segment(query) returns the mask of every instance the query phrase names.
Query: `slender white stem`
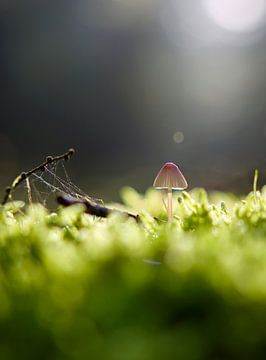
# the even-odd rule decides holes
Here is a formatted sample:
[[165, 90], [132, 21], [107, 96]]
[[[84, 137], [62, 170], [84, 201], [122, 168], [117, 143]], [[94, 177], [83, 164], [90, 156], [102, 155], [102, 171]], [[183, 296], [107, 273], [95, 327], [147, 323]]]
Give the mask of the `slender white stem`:
[[168, 194], [168, 204], [167, 208], [168, 216], [168, 223], [171, 223], [173, 219], [172, 201], [172, 190], [170, 187], [168, 190], [167, 196]]

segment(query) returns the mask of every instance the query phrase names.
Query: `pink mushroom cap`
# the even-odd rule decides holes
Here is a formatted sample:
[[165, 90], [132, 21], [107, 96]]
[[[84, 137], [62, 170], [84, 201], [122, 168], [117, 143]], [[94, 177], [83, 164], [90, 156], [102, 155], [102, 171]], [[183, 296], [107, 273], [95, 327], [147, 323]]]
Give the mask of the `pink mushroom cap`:
[[178, 166], [171, 162], [167, 162], [160, 170], [155, 179], [153, 185], [156, 189], [166, 189], [179, 190], [183, 190], [187, 188], [188, 186], [187, 182], [185, 178], [178, 167]]

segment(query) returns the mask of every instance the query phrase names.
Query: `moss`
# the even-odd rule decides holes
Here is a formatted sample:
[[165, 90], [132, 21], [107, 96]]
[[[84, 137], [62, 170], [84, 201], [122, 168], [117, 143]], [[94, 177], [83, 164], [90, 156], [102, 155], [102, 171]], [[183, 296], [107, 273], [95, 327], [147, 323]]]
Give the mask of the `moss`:
[[141, 226], [131, 219], [112, 216], [107, 219], [97, 219], [83, 213], [83, 208], [77, 205], [51, 214], [38, 204], [25, 209], [22, 203], [10, 203], [0, 208], [0, 359], [88, 359], [179, 359], [196, 360], [264, 358], [266, 343], [266, 190], [252, 192], [241, 200], [229, 194], [218, 193], [208, 194], [203, 189], [197, 189], [177, 195], [174, 201], [174, 222], [170, 225], [165, 222], [166, 214], [159, 195], [155, 190], [149, 189], [145, 195], [138, 194], [135, 190], [128, 188], [122, 191], [123, 202], [128, 209], [139, 212], [142, 218]]

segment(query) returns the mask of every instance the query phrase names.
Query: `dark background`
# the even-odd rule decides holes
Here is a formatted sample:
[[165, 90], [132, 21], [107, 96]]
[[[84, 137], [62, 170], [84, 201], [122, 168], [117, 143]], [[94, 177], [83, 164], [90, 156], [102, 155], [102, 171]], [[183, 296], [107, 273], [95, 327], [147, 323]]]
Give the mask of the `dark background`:
[[187, 0], [0, 0], [0, 93], [1, 97], [0, 116], [0, 187], [1, 191], [18, 173], [40, 163], [46, 155], [61, 153], [71, 147], [76, 148], [76, 154], [68, 165], [68, 170], [75, 183], [90, 194], [115, 200], [122, 186], [129, 185], [143, 191], [152, 184], [155, 174], [166, 160], [179, 164], [191, 187], [204, 185], [208, 188], [243, 192], [251, 188], [254, 169], [258, 167], [260, 171], [260, 185], [265, 182], [266, 155], [265, 61], [266, 57], [265, 0], [211, 0], [194, 1]]

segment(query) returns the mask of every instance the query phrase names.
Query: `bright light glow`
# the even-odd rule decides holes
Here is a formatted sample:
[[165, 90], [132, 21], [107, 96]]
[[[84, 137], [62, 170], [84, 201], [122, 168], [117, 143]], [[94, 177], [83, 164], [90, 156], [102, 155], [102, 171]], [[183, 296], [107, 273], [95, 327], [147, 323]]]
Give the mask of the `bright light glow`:
[[202, 0], [204, 6], [209, 16], [221, 27], [231, 31], [238, 31], [236, 32], [249, 31], [254, 30], [263, 20], [265, 15], [265, 11], [266, 5], [265, 0]]

